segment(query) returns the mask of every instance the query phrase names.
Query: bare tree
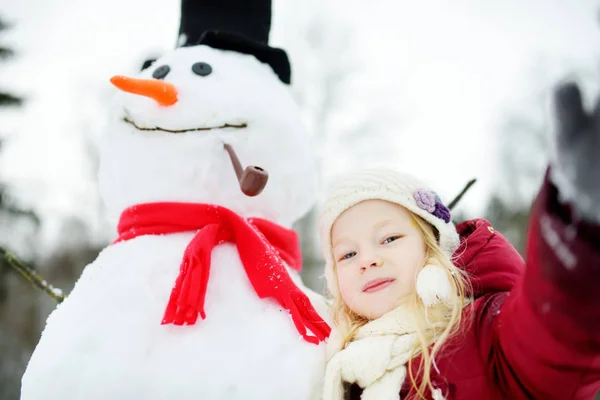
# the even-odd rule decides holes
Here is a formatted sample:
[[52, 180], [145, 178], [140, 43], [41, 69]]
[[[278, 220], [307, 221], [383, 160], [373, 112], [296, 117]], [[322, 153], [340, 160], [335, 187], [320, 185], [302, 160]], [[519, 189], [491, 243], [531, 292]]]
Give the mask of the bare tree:
[[[7, 106], [21, 106], [23, 99], [10, 93], [0, 90], [0, 106], [4, 107]], [[4, 60], [10, 58], [14, 56], [14, 51], [6, 46], [0, 45], [0, 59]], [[0, 17], [0, 33], [5, 30], [9, 28], [6, 22]]]
[[[30, 354], [32, 347], [37, 341], [37, 328], [36, 297], [29, 285], [14, 273], [7, 263], [5, 259], [0, 259], [0, 355], [0, 398], [10, 400], [19, 398], [20, 378]], [[0, 182], [0, 247], [13, 249], [21, 254], [30, 261], [34, 259], [36, 251], [28, 252], [23, 250], [34, 246], [39, 229], [40, 221], [35, 212], [19, 203], [7, 182]], [[0, 90], [0, 107], [18, 107], [22, 105], [23, 99], [16, 95]], [[0, 45], [0, 59], [6, 60], [14, 56], [13, 50], [4, 46]], [[9, 26], [0, 18], [0, 32], [6, 30]]]
[[[38, 341], [47, 317], [57, 304], [55, 300], [42, 291], [35, 288], [11, 266], [10, 257], [1, 257], [9, 253], [38, 270], [42, 277], [68, 293], [86, 265], [93, 260], [108, 241], [101, 240], [91, 227], [89, 216], [69, 215], [53, 215], [54, 243], [50, 245], [44, 242], [40, 234], [43, 229], [48, 229], [49, 221], [38, 216], [33, 205], [25, 203], [26, 193], [16, 193], [8, 182], [0, 182], [0, 258], [0, 355], [0, 399], [12, 400], [20, 397], [20, 381], [30, 356]], [[93, 139], [94, 131], [100, 125], [92, 119], [98, 115], [98, 105], [106, 102], [108, 94], [100, 91], [100, 98], [81, 98], [78, 103], [84, 115], [72, 125], [77, 132], [75, 136], [81, 143], [82, 152], [87, 155], [85, 168], [88, 172], [88, 179], [94, 182], [98, 164], [97, 147]], [[0, 106], [20, 106], [24, 101], [17, 96], [0, 92]], [[86, 202], [89, 209], [97, 209], [97, 219], [101, 220], [103, 211], [100, 198]], [[0, 58], [6, 58], [14, 54], [12, 50], [0, 46]], [[7, 25], [0, 21], [0, 30], [5, 29]], [[84, 93], [98, 93], [92, 90]]]

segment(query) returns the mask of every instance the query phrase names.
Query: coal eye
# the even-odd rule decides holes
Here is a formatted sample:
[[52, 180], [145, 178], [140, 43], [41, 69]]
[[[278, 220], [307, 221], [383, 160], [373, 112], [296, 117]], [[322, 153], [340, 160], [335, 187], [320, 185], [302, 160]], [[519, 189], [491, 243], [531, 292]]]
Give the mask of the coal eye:
[[212, 67], [207, 63], [201, 62], [197, 62], [192, 65], [192, 71], [196, 74], [200, 76], [205, 76], [209, 75], [212, 71]]
[[152, 75], [154, 79], [163, 79], [170, 71], [170, 67], [167, 65], [162, 65], [155, 70]]

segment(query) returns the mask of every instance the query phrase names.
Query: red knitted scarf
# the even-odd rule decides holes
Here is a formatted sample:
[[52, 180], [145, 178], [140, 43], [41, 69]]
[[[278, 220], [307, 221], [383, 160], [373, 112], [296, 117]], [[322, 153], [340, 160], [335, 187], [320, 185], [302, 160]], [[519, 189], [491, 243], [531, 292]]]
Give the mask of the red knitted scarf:
[[[180, 325], [196, 323], [198, 314], [205, 319], [204, 304], [210, 269], [212, 248], [221, 243], [230, 241], [235, 244], [249, 280], [260, 298], [272, 298], [289, 311], [296, 328], [306, 341], [317, 344], [329, 336], [330, 328], [317, 313], [307, 297], [293, 282], [287, 272], [284, 263], [299, 271], [301, 267], [301, 256], [296, 233], [267, 220], [256, 218], [246, 219], [226, 208], [212, 205], [189, 203], [162, 202], [136, 205], [125, 210], [121, 215], [118, 227], [119, 236], [115, 243], [144, 235], [159, 235], [182, 232], [197, 232], [184, 252], [179, 274], [167, 305], [162, 323]], [[308, 328], [313, 335], [307, 333]]]

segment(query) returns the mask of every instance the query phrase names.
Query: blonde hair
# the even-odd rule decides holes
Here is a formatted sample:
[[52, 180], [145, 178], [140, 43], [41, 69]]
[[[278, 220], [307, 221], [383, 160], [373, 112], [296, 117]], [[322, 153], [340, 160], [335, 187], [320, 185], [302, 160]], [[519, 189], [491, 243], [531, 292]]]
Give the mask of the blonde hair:
[[[435, 264], [445, 269], [451, 284], [451, 301], [447, 303], [439, 303], [431, 307], [425, 307], [415, 290], [406, 304], [416, 323], [417, 328], [416, 333], [418, 341], [412, 351], [412, 356], [408, 363], [409, 378], [413, 389], [417, 394], [419, 399], [426, 399], [425, 395], [426, 389], [434, 391], [431, 381], [431, 371], [435, 364], [435, 357], [444, 344], [459, 331], [463, 317], [463, 308], [468, 303], [469, 283], [466, 273], [454, 265], [451, 259], [441, 250], [433, 226], [417, 215], [409, 211], [410, 215], [415, 226], [423, 236], [426, 246], [426, 257], [424, 265]], [[352, 341], [357, 330], [369, 322], [368, 318], [359, 315], [350, 310], [341, 297], [337, 282], [337, 274], [334, 273], [334, 281], [335, 293], [331, 293], [334, 300], [333, 305], [334, 320], [343, 337], [342, 348]], [[420, 354], [421, 356], [418, 373], [422, 375], [421, 384], [417, 384], [411, 368], [413, 358]], [[334, 262], [334, 272], [336, 267]]]

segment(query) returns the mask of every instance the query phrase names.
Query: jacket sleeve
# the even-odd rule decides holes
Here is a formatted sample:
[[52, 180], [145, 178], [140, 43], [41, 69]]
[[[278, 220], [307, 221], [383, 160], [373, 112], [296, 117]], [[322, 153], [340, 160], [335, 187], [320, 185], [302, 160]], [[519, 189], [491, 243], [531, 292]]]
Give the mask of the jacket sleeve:
[[488, 332], [487, 360], [493, 378], [507, 398], [516, 399], [526, 398], [541, 399], [592, 399], [594, 394], [600, 387], [600, 226], [576, 220], [571, 209], [559, 202], [558, 192], [547, 176], [533, 208], [528, 235], [526, 262], [527, 267], [523, 278], [509, 294], [500, 294], [491, 298], [479, 317], [480, 321], [487, 320]]

